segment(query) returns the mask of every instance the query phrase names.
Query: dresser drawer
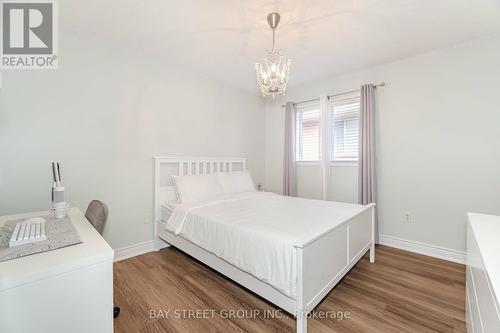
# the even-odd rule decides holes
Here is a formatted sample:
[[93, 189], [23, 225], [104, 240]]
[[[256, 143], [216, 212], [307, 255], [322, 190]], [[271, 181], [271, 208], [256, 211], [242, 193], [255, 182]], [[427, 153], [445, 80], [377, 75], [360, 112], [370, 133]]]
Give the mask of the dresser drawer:
[[481, 252], [485, 248], [479, 244], [476, 235], [477, 229], [475, 231], [469, 220], [467, 231], [467, 307], [467, 324], [468, 332], [481, 333], [500, 333], [500, 318], [497, 298], [491, 283], [489, 273]]

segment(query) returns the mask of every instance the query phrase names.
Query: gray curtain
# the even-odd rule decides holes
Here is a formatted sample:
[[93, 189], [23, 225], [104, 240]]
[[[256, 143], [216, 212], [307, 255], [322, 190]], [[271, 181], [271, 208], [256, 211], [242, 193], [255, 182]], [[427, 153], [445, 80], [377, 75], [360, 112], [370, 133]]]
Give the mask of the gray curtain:
[[359, 151], [358, 174], [358, 203], [363, 205], [375, 202], [376, 198], [375, 150], [375, 86], [371, 84], [361, 86], [361, 100], [359, 134]]
[[287, 101], [285, 109], [285, 129], [284, 152], [283, 177], [283, 195], [293, 196], [297, 196], [296, 175], [295, 147], [296, 143], [295, 137], [296, 131], [296, 115], [297, 111], [296, 104]]

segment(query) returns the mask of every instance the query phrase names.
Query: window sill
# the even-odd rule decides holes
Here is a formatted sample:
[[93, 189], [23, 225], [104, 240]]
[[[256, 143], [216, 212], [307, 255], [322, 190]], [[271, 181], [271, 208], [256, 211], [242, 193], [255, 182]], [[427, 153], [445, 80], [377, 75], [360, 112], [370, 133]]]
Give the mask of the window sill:
[[358, 165], [358, 161], [356, 160], [341, 160], [339, 161], [331, 161], [329, 162], [330, 166], [351, 167], [357, 167]]
[[296, 165], [299, 166], [319, 166], [321, 165], [320, 161], [296, 161]]
[[[341, 160], [339, 161], [329, 161], [328, 164], [330, 166], [351, 167], [357, 167], [358, 165], [358, 161], [354, 160]], [[296, 161], [296, 165], [299, 166], [321, 166], [321, 162], [319, 161]]]

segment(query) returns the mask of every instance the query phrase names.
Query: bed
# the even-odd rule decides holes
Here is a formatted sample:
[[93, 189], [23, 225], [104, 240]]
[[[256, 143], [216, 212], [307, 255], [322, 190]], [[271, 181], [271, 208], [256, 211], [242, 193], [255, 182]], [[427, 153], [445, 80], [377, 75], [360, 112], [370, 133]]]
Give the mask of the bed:
[[155, 224], [155, 250], [172, 245], [247, 288], [296, 317], [296, 332], [307, 333], [307, 316], [314, 308], [342, 278], [369, 250], [371, 263], [375, 261], [374, 230], [374, 204], [364, 206], [351, 204], [285, 197], [271, 193], [250, 192], [220, 196], [215, 199], [200, 200], [194, 203], [172, 204], [178, 198], [170, 176], [197, 175], [216, 173], [232, 173], [246, 170], [246, 158], [195, 158], [155, 157], [155, 190], [154, 194]]

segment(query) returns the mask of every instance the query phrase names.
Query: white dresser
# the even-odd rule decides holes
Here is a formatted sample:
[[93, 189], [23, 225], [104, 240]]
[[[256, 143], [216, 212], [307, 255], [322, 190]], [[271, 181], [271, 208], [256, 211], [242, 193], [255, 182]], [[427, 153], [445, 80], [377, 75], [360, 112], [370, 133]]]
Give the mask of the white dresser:
[[500, 316], [499, 307], [500, 285], [500, 217], [496, 216], [473, 213], [468, 213], [467, 232], [467, 281], [466, 310], [467, 332], [472, 333], [500, 333]]
[[[111, 248], [77, 208], [70, 208], [69, 215], [83, 243], [55, 250], [3, 262], [0, 262], [0, 333], [90, 333], [113, 333], [113, 261], [114, 253]], [[9, 220], [45, 215], [49, 212], [34, 213], [0, 217], [0, 225]]]

